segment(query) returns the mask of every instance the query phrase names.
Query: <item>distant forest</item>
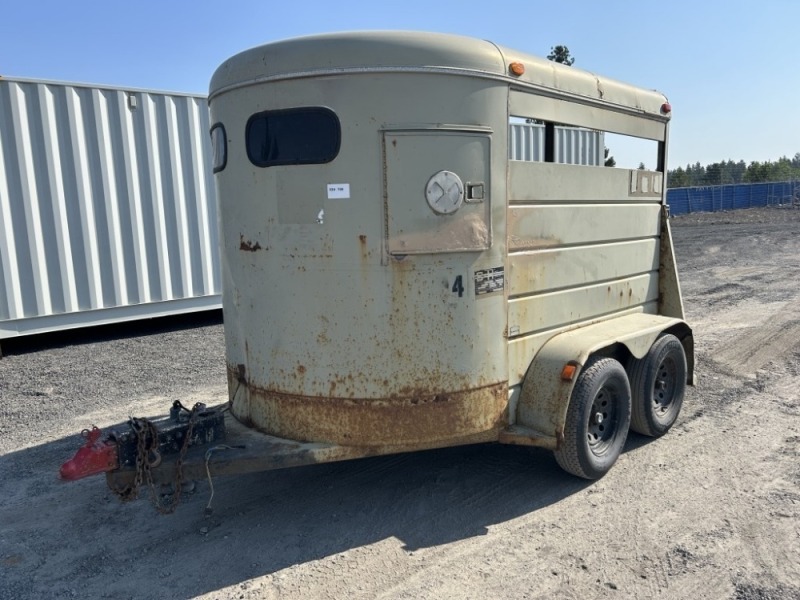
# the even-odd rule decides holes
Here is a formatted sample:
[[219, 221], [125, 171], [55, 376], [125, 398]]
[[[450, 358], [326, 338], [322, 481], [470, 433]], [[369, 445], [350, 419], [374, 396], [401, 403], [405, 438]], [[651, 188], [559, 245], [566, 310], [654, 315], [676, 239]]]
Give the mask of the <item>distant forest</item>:
[[800, 152], [795, 154], [793, 158], [782, 157], [776, 161], [754, 162], [747, 164], [742, 160], [736, 162], [729, 160], [704, 166], [698, 162], [693, 165], [668, 170], [668, 175], [667, 179], [669, 188], [767, 182], [780, 181], [800, 180]]

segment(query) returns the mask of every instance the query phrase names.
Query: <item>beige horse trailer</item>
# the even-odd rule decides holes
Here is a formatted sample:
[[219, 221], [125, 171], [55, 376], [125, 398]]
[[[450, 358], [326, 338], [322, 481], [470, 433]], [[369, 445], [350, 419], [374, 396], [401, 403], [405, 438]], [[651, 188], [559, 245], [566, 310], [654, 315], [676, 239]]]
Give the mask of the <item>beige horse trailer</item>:
[[[231, 428], [250, 439], [248, 467], [231, 451], [217, 473], [268, 468], [482, 442], [501, 442], [550, 448], [565, 470], [588, 479], [600, 477], [616, 462], [630, 428], [650, 436], [661, 436], [674, 424], [693, 373], [693, 337], [684, 315], [665, 202], [665, 179], [670, 106], [664, 96], [480, 40], [431, 33], [371, 32], [314, 36], [272, 43], [237, 54], [217, 68], [210, 85], [211, 132], [219, 207], [224, 316]], [[605, 167], [595, 159], [581, 164], [561, 159], [571, 129], [608, 142], [611, 135], [652, 142], [654, 169]], [[510, 160], [511, 133], [516, 122], [543, 127], [543, 148], [537, 160]], [[270, 441], [258, 451], [258, 439]]]
[[[670, 109], [666, 97], [476, 39], [425, 33], [384, 32], [315, 36], [270, 44], [236, 55], [217, 69], [209, 89], [221, 229], [225, 327], [231, 409], [238, 419], [277, 437], [370, 448], [380, 453], [498, 440], [551, 447], [567, 471], [597, 477], [611, 466], [626, 437], [630, 413], [636, 430], [652, 435], [664, 433], [675, 420], [692, 367], [692, 333], [685, 323], [666, 210], [664, 179]], [[543, 162], [509, 161], [509, 122], [514, 116], [537, 119], [553, 130], [556, 123], [655, 140], [658, 150], [656, 170], [631, 170], [555, 163], [554, 139], [546, 140]]]

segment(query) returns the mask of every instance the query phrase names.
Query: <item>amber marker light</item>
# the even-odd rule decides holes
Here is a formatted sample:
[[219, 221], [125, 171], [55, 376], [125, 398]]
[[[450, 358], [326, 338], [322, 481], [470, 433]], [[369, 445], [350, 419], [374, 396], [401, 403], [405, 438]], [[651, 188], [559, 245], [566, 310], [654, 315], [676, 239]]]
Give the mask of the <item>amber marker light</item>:
[[525, 67], [523, 63], [519, 62], [512, 62], [509, 66], [510, 71], [513, 75], [517, 76], [521, 76], [525, 71]]
[[578, 368], [576, 364], [572, 363], [566, 363], [562, 369], [561, 374], [561, 379], [565, 381], [572, 381], [574, 378]]

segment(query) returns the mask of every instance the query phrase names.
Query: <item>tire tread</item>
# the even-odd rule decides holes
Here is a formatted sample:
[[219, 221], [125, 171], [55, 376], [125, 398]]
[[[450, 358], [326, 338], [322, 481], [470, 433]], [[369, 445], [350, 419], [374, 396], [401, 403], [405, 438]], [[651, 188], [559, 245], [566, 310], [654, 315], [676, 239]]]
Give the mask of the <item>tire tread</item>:
[[682, 344], [676, 337], [670, 334], [664, 334], [658, 338], [643, 359], [632, 359], [628, 367], [632, 397], [631, 424], [630, 428], [637, 433], [651, 437], [659, 437], [669, 430], [677, 418], [685, 391], [685, 380], [682, 388], [676, 392], [677, 404], [677, 410], [672, 421], [665, 426], [658, 426], [649, 418], [650, 400], [643, 397], [646, 393], [646, 389], [653, 383], [648, 381], [654, 360], [659, 365], [672, 349], [680, 352], [683, 358], [683, 372], [685, 378], [686, 370], [686, 359]]
[[[627, 376], [621, 364], [613, 358], [593, 357], [588, 361], [580, 374], [568, 406], [565, 424], [564, 438], [560, 446], [554, 452], [556, 460], [560, 467], [573, 475], [587, 479], [597, 479], [605, 473], [589, 472], [581, 462], [578, 444], [586, 440], [580, 440], [575, 434], [575, 424], [582, 421], [587, 401], [590, 405], [594, 397], [589, 397], [591, 391], [595, 389], [597, 380], [606, 377], [610, 370], [617, 370], [618, 374], [624, 375], [627, 383]], [[624, 430], [622, 435], [627, 436], [630, 410], [627, 410], [628, 418], [624, 418], [621, 426]], [[608, 468], [617, 460], [615, 456]]]

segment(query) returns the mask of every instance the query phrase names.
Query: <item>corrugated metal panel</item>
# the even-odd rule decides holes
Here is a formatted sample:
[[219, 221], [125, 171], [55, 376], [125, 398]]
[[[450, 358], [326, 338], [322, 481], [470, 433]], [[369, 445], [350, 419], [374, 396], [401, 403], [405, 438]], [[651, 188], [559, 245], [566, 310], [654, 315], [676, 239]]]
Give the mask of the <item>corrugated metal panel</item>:
[[210, 308], [220, 306], [220, 276], [217, 255], [216, 201], [210, 167], [209, 120], [205, 97], [3, 78], [0, 82], [0, 292], [0, 338], [69, 327]]
[[512, 123], [509, 127], [509, 160], [540, 162], [544, 160], [544, 125], [536, 124], [524, 124]]
[[[555, 147], [556, 163], [601, 166], [604, 162], [604, 136], [603, 132], [583, 128], [555, 126]], [[544, 161], [544, 125], [537, 123], [511, 123], [509, 135], [509, 158], [513, 160], [539, 162]]]

